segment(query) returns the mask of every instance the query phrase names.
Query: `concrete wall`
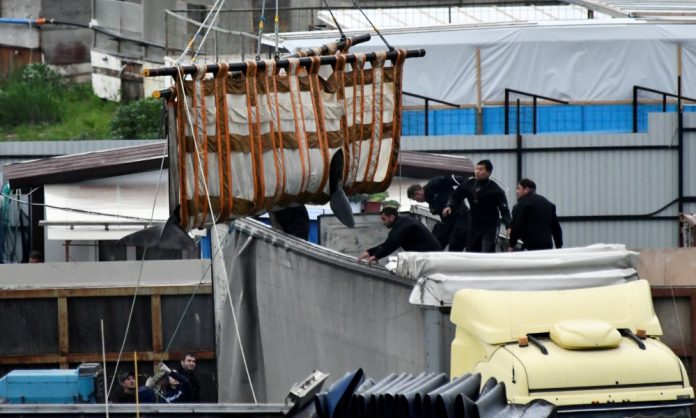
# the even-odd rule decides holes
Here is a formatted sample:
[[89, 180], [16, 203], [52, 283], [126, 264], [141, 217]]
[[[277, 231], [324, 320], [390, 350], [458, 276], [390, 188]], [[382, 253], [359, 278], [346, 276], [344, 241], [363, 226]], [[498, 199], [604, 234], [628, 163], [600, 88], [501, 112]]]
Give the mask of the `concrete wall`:
[[[16, 47], [34, 49], [40, 46], [39, 30], [28, 26], [16, 25], [0, 25], [0, 44]], [[41, 0], [3, 0], [0, 4], [0, 16], [6, 17], [23, 18], [35, 18], [40, 17], [41, 5]]]

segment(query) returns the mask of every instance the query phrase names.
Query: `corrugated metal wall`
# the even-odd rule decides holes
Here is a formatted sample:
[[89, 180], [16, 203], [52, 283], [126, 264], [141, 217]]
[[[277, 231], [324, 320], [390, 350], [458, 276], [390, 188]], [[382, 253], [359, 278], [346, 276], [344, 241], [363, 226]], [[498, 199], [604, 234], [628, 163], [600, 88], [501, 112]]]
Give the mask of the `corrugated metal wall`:
[[[533, 179], [537, 184], [539, 193], [547, 197], [556, 204], [558, 215], [563, 218], [564, 240], [566, 246], [580, 246], [600, 242], [622, 242], [632, 248], [657, 248], [678, 246], [678, 224], [676, 219], [678, 190], [678, 142], [676, 114], [657, 114], [650, 114], [649, 133], [636, 134], [523, 135], [522, 140], [521, 176]], [[486, 158], [494, 163], [493, 177], [506, 187], [508, 199], [511, 206], [516, 202], [515, 190], [517, 179], [517, 141], [515, 135], [505, 136], [408, 137], [403, 139], [402, 149], [458, 154], [467, 156], [476, 162]], [[687, 132], [684, 141], [684, 196], [696, 196], [696, 171], [693, 167], [696, 162], [696, 145], [690, 144], [696, 138], [696, 134]], [[686, 114], [684, 125], [696, 127], [696, 115]], [[696, 211], [696, 203], [685, 204], [686, 211]]]

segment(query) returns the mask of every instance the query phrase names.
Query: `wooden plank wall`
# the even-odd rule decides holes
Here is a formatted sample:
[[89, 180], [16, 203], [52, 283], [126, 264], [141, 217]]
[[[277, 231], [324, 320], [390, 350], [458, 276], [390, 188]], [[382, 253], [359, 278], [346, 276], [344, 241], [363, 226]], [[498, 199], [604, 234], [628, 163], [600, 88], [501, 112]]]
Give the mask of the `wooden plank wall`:
[[133, 359], [137, 351], [139, 373], [143, 378], [153, 373], [162, 360], [174, 367], [185, 353], [194, 352], [198, 360], [197, 373], [201, 382], [203, 400], [213, 402], [217, 400], [215, 352], [215, 331], [211, 285], [198, 286], [158, 286], [138, 288], [132, 319], [125, 344], [123, 338], [136, 287], [106, 288], [81, 288], [0, 290], [0, 376], [13, 369], [24, 368], [72, 368], [83, 362], [102, 362], [101, 339], [101, 320], [104, 321], [105, 356], [109, 374], [113, 373], [120, 349], [124, 345], [118, 373], [134, 369]]

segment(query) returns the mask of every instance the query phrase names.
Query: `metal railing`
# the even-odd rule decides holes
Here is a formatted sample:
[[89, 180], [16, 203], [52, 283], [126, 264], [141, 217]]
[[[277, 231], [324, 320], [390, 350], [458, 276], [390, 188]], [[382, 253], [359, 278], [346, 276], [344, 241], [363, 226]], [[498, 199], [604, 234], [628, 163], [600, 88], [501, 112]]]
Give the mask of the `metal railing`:
[[430, 102], [433, 102], [456, 108], [460, 107], [459, 105], [444, 101], [421, 95], [404, 91], [401, 93], [405, 96], [413, 97], [424, 100], [424, 110], [425, 114], [424, 125], [424, 135], [429, 137], [429, 118]]
[[[639, 129], [639, 107], [642, 105], [652, 105], [659, 104], [662, 113], [665, 113], [669, 111], [668, 104], [672, 103], [680, 107], [681, 105], [677, 103], [691, 102], [696, 104], [696, 99], [691, 98], [672, 93], [636, 85], [633, 86], [632, 107], [632, 111], [633, 133], [637, 133]], [[640, 92], [644, 92], [651, 93], [660, 97], [660, 99], [652, 100], [642, 103], [639, 97]], [[675, 111], [679, 111], [681, 109], [675, 109]]]
[[[537, 109], [539, 100], [547, 101], [560, 104], [569, 105], [568, 101], [552, 98], [532, 93], [506, 88], [505, 93], [504, 111], [505, 125], [504, 131], [505, 135], [509, 135], [510, 97], [511, 93], [532, 98], [532, 133], [537, 134], [537, 127], [538, 123], [537, 119], [538, 113]], [[515, 103], [516, 111], [516, 118], [517, 134], [520, 134], [520, 109], [521, 103], [518, 98]]]

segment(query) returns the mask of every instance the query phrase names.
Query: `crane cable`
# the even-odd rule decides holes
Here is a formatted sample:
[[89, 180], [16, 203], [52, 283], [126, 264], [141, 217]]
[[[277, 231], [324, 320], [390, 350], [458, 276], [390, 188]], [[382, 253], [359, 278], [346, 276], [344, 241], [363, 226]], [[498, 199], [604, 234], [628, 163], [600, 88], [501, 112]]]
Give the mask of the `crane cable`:
[[354, 5], [362, 14], [375, 31], [385, 44], [388, 48], [390, 52], [395, 50], [387, 41], [379, 30], [368, 17], [365, 13], [360, 7], [356, 1], [357, 0], [352, 0], [352, 1]]

